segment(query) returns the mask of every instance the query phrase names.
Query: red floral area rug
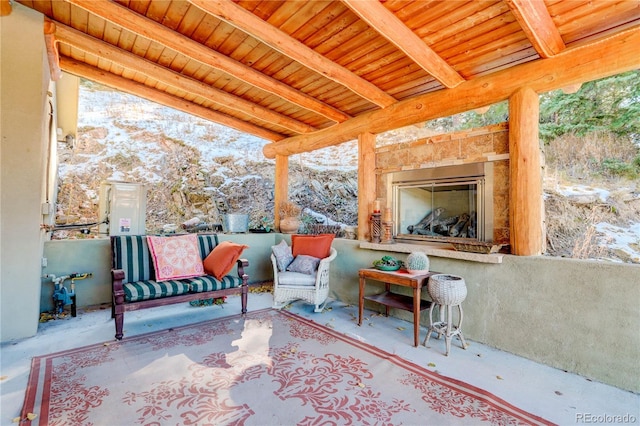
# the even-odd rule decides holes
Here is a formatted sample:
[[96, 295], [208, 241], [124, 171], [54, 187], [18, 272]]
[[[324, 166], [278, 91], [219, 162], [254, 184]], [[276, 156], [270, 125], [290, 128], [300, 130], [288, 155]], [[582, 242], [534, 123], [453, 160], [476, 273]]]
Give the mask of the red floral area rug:
[[267, 309], [250, 313], [245, 317], [233, 316], [197, 324], [34, 358], [23, 410], [23, 419], [31, 412], [38, 415], [30, 424], [51, 425], [385, 425], [500, 424], [550, 424], [545, 420], [524, 411], [489, 393], [459, 381], [444, 377], [403, 359], [288, 312]]

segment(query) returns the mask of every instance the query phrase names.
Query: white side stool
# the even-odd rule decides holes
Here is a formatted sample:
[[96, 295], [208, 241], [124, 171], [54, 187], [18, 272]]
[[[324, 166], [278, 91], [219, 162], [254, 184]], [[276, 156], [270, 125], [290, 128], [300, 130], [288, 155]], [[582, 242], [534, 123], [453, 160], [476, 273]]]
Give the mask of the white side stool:
[[[426, 338], [423, 343], [426, 346], [433, 332], [437, 333], [438, 340], [443, 335], [445, 336], [446, 350], [446, 357], [450, 351], [452, 337], [457, 335], [460, 340], [464, 350], [467, 346], [461, 330], [463, 318], [463, 310], [461, 304], [465, 299], [467, 294], [467, 290], [465, 282], [463, 278], [458, 276], [445, 274], [438, 274], [430, 277], [428, 283], [427, 289], [432, 301], [429, 311], [429, 327]], [[457, 325], [453, 325], [452, 308], [457, 307], [459, 312]], [[439, 321], [433, 323], [433, 311], [435, 305], [438, 305], [439, 315]]]

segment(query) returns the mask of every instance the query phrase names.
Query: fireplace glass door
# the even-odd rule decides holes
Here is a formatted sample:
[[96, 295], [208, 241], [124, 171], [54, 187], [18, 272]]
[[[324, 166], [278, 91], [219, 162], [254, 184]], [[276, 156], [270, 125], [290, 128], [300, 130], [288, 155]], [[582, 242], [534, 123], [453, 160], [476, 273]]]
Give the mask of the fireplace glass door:
[[463, 180], [451, 180], [447, 179], [432, 181], [418, 181], [401, 183], [394, 185], [394, 209], [395, 237], [400, 239], [417, 240], [445, 240], [453, 238], [465, 238], [477, 240], [484, 240], [484, 225], [482, 199], [484, 178], [472, 178]]

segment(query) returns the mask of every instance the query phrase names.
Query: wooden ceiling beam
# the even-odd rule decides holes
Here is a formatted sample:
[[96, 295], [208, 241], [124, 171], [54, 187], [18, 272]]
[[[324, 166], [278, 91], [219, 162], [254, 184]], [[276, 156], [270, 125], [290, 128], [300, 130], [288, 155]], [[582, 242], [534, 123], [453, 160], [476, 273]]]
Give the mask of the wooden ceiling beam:
[[58, 81], [62, 76], [62, 72], [59, 63], [59, 55], [55, 33], [56, 29], [56, 25], [51, 21], [45, 18], [44, 25], [44, 30], [45, 44], [51, 77], [52, 81]]
[[246, 83], [277, 96], [303, 108], [337, 122], [343, 122], [351, 117], [335, 108], [297, 90], [273, 78], [263, 74], [247, 66], [201, 44], [123, 6], [107, 0], [64, 0], [70, 3], [144, 38], [151, 40], [182, 54], [204, 65], [209, 66], [227, 73], [233, 78], [241, 80]]
[[549, 58], [554, 56], [563, 51], [566, 47], [559, 31], [553, 21], [543, 0], [504, 0], [508, 6], [535, 49], [542, 58]]
[[65, 56], [60, 56], [60, 65], [64, 71], [77, 76], [91, 80], [123, 92], [128, 93], [177, 110], [232, 128], [245, 133], [251, 134], [264, 139], [273, 141], [282, 139], [283, 135], [278, 134], [246, 122], [212, 110], [160, 91], [148, 87], [140, 83], [135, 82], [86, 64]]
[[334, 62], [277, 28], [264, 21], [252, 13], [230, 0], [187, 0], [192, 4], [200, 9], [221, 19], [306, 67], [340, 84], [365, 99], [381, 107], [386, 107], [395, 103], [396, 99], [368, 81], [360, 77], [351, 71]]
[[448, 88], [453, 88], [463, 82], [464, 78], [436, 53], [419, 37], [388, 9], [377, 0], [341, 0], [345, 5], [382, 36], [402, 51], [427, 72]]
[[640, 27], [636, 26], [620, 33], [604, 37], [585, 44], [567, 49], [563, 52], [549, 59], [522, 64], [488, 75], [464, 82], [455, 88], [433, 92], [402, 101], [384, 109], [365, 113], [344, 123], [306, 135], [297, 136], [266, 145], [262, 150], [267, 158], [273, 158], [277, 155], [291, 155], [321, 149], [355, 139], [362, 133], [380, 133], [424, 121], [472, 110], [506, 100], [521, 87], [527, 86], [540, 93], [629, 71], [640, 67], [640, 57], [636, 48], [640, 45]]
[[156, 63], [140, 57], [132, 53], [90, 36], [65, 25], [57, 23], [55, 33], [58, 41], [65, 44], [113, 62], [125, 68], [150, 77], [176, 89], [185, 91], [196, 96], [202, 97], [218, 105], [235, 110], [253, 117], [259, 120], [280, 126], [296, 133], [307, 133], [318, 129], [275, 112], [251, 102], [223, 91], [197, 80], [160, 66]]

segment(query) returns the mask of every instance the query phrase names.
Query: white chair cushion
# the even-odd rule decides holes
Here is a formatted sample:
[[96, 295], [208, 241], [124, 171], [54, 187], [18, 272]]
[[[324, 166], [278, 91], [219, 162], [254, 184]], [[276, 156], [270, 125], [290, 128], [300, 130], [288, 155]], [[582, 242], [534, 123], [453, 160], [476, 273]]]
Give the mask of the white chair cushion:
[[314, 287], [316, 279], [315, 275], [311, 275], [295, 272], [286, 271], [278, 273], [278, 282], [280, 286], [309, 286]]

